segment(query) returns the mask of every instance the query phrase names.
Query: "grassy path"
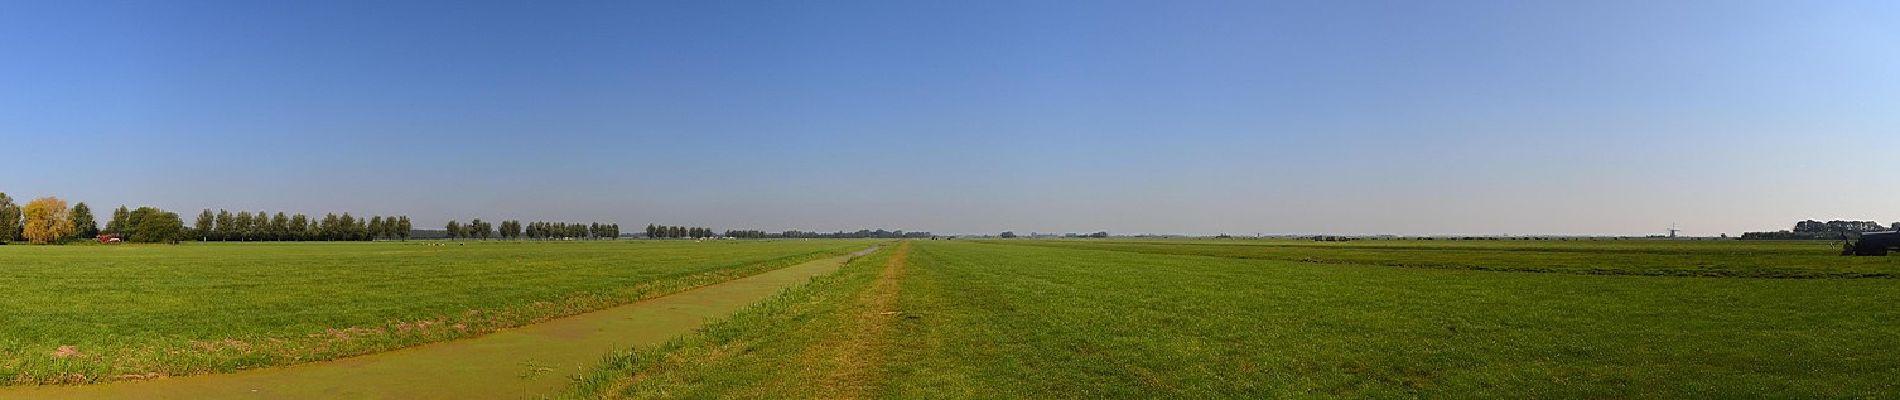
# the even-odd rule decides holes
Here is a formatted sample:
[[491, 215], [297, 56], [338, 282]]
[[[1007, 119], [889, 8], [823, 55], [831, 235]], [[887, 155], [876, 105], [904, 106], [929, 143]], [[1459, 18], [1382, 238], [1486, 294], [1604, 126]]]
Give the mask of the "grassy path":
[[709, 318], [722, 316], [839, 268], [849, 257], [837, 257], [810, 262], [637, 303], [508, 330], [476, 338], [426, 345], [407, 349], [333, 361], [233, 373], [84, 386], [22, 387], [0, 390], [0, 398], [42, 399], [144, 398], [149, 399], [424, 398], [491, 398], [535, 395], [550, 392], [570, 383], [570, 377], [589, 369], [611, 351], [629, 346], [653, 346], [703, 325]]
[[836, 399], [851, 399], [870, 398], [878, 384], [886, 350], [891, 343], [891, 332], [897, 316], [901, 313], [896, 307], [902, 278], [911, 247], [906, 241], [898, 246], [891, 257], [883, 265], [882, 270], [869, 290], [860, 294], [855, 303], [863, 306], [855, 311], [856, 319], [847, 324], [849, 334], [833, 343], [823, 343], [806, 350], [806, 365], [830, 364], [816, 397]]
[[901, 307], [902, 292], [915, 242], [903, 241], [890, 249], [851, 261], [838, 271], [738, 312], [695, 333], [678, 337], [661, 346], [651, 346], [615, 354], [560, 398], [589, 399], [654, 398], [808, 398], [821, 399], [884, 398], [878, 387], [886, 381], [885, 371], [903, 320], [914, 317]]

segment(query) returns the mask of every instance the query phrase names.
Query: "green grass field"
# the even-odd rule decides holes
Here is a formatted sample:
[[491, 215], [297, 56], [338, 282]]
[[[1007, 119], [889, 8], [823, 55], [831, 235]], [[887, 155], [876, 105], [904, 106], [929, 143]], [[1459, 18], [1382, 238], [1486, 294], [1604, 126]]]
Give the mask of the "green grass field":
[[906, 398], [1080, 398], [1485, 397], [1536, 398], [1892, 398], [1900, 395], [1900, 282], [1889, 259], [1837, 257], [1822, 243], [1684, 242], [1373, 242], [1330, 244], [1242, 241], [1022, 241], [972, 242], [915, 241], [905, 255], [892, 248], [670, 344], [615, 355], [568, 394], [578, 398], [851, 397]]
[[215, 372], [328, 359], [462, 337], [624, 303], [749, 274], [800, 261], [862, 249], [873, 242], [792, 240], [728, 242], [655, 241], [559, 242], [453, 242], [277, 243], [96, 246], [0, 246], [0, 384], [81, 383]]
[[1837, 257], [1839, 243], [1803, 241], [1682, 241], [1642, 240], [1554, 241], [1381, 241], [1319, 242], [1296, 240], [1188, 240], [1154, 241], [1027, 240], [990, 242], [1001, 244], [1121, 251], [1154, 254], [1207, 256], [1352, 265], [1587, 274], [1789, 278], [1900, 278], [1900, 257]]
[[[1556, 242], [1371, 241], [1338, 243], [1242, 240], [1006, 240], [998, 241], [911, 241], [895, 244], [665, 345], [607, 354], [594, 372], [582, 375], [565, 395], [578, 398], [1238, 398], [1285, 397], [1889, 398], [1900, 396], [1900, 283], [1900, 258], [1838, 257], [1824, 242], [1646, 241]], [[218, 372], [329, 359], [464, 337], [670, 293], [802, 261], [867, 248], [873, 241], [726, 241], [194, 244], [175, 246], [0, 246], [0, 372], [8, 384], [80, 383]]]

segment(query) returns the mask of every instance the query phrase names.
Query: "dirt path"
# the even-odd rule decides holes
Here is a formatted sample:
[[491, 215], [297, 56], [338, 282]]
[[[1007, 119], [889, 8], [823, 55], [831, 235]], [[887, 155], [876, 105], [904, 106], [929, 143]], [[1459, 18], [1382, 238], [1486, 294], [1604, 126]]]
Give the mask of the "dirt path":
[[[425, 399], [517, 398], [554, 392], [569, 383], [569, 378], [593, 366], [610, 351], [631, 346], [653, 346], [703, 325], [707, 319], [725, 315], [815, 277], [834, 271], [849, 257], [838, 257], [809, 262], [645, 301], [470, 338], [345, 359], [216, 375], [206, 375], [82, 386], [43, 386], [0, 389], [0, 399], [288, 399], [318, 398]], [[862, 256], [874, 248], [853, 254]]]

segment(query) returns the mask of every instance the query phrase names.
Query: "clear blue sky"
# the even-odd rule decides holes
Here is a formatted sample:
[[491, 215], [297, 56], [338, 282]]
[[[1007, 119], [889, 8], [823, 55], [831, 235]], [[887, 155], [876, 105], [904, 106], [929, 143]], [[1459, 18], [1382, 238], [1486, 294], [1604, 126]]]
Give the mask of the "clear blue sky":
[[1802, 218], [1900, 219], [1900, 1], [1271, 2], [679, 1], [546, 2], [8, 1], [0, 7], [0, 190], [20, 199], [51, 195], [96, 205], [154, 205], [190, 214], [201, 208], [410, 215], [427, 227], [455, 218], [652, 222], [743, 228], [832, 230], [882, 227], [951, 232], [1022, 231], [1396, 233], [1655, 233], [1676, 222], [1695, 235], [1782, 228]]

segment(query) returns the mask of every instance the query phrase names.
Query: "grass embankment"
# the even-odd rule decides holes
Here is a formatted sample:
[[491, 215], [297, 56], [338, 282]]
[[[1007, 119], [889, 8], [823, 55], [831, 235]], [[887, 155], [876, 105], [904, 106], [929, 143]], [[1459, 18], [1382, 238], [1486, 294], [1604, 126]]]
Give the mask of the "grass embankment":
[[891, 330], [901, 314], [894, 310], [910, 244], [906, 242], [852, 261], [832, 275], [824, 276], [691, 334], [657, 347], [632, 350], [608, 356], [601, 367], [574, 386], [564, 398], [755, 398], [778, 397], [807, 398], [866, 398], [875, 394], [876, 385], [881, 384], [882, 356], [891, 341]]
[[[1154, 398], [1390, 397], [1637, 398], [1890, 398], [1900, 395], [1900, 331], [1900, 288], [1887, 279], [1742, 279], [1513, 273], [1462, 269], [1347, 268], [1329, 264], [959, 242], [916, 242], [898, 274], [872, 258], [671, 345], [617, 358], [580, 394], [596, 397]], [[895, 306], [884, 312], [880, 277], [897, 277]], [[873, 346], [850, 346], [865, 332], [876, 332]], [[888, 328], [864, 329], [881, 323], [866, 315], [893, 315]]]
[[330, 359], [464, 337], [654, 297], [869, 246], [863, 241], [609, 242], [573, 243], [309, 243], [193, 244], [177, 246], [0, 247], [0, 291], [0, 384], [80, 383], [219, 372]]
[[1051, 240], [1007, 240], [988, 243], [1160, 254], [1310, 262], [1329, 264], [1583, 274], [1779, 278], [1900, 278], [1900, 257], [1840, 257], [1838, 244], [1807, 241], [1680, 241], [1654, 240], [1538, 241], [1470, 241], [1374, 240], [1347, 242], [1323, 242], [1284, 240], [1165, 240], [1139, 241]]

